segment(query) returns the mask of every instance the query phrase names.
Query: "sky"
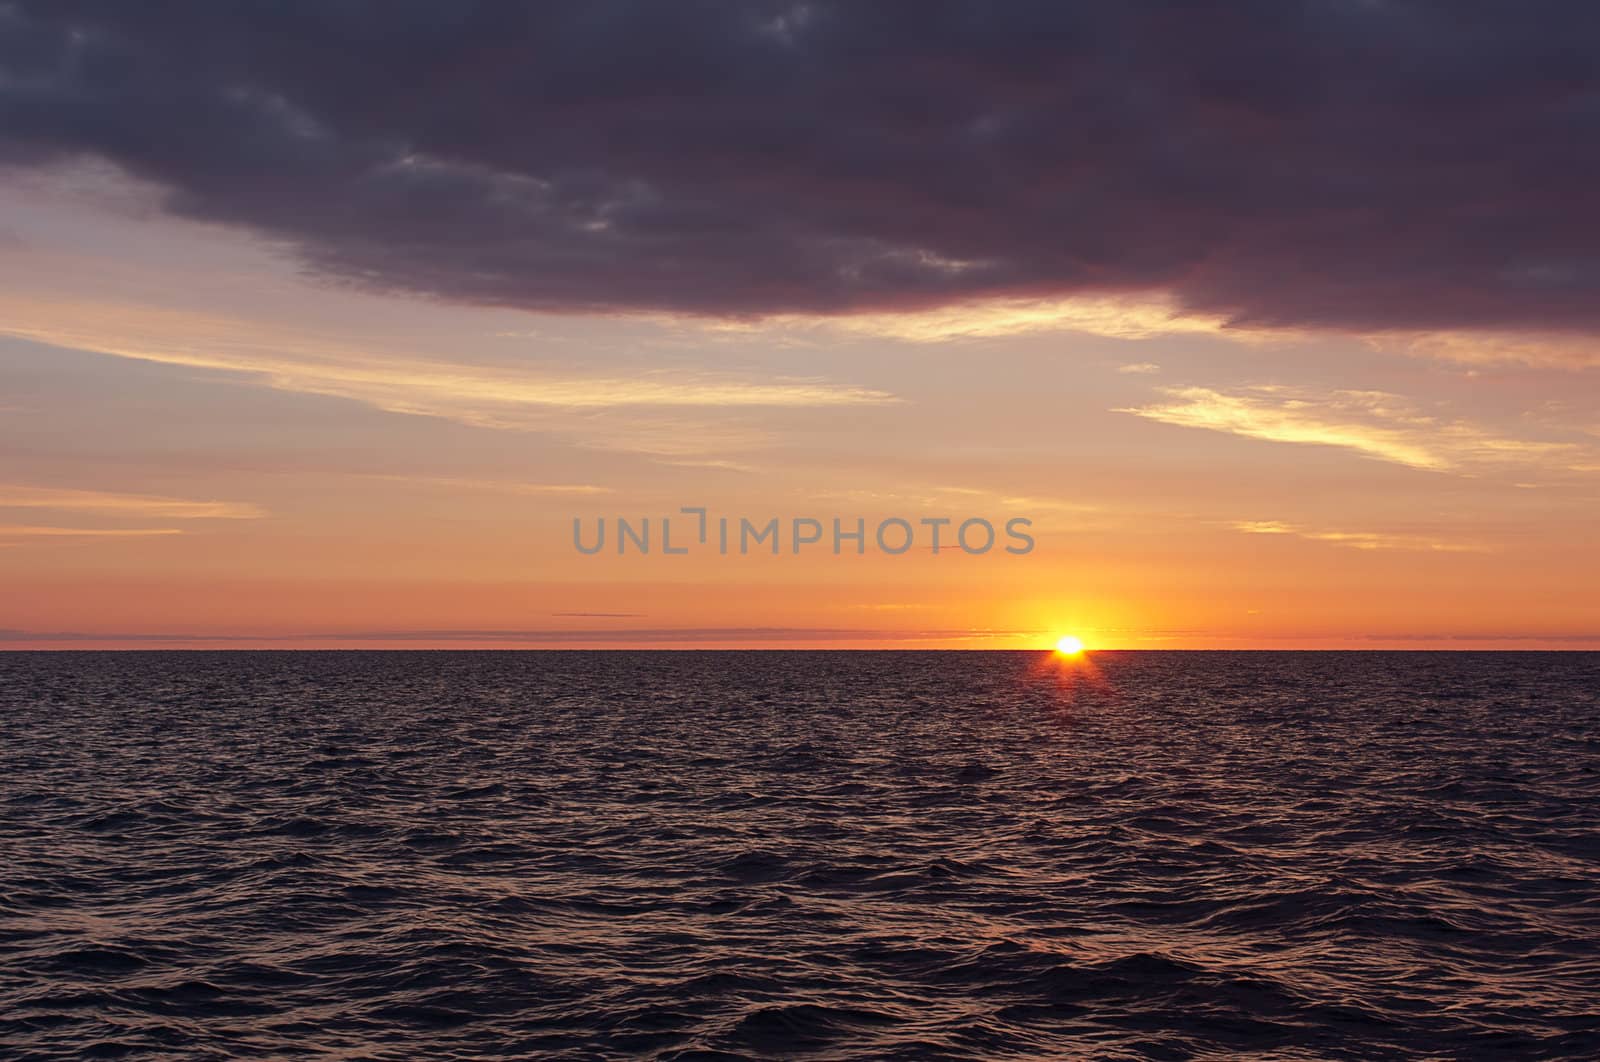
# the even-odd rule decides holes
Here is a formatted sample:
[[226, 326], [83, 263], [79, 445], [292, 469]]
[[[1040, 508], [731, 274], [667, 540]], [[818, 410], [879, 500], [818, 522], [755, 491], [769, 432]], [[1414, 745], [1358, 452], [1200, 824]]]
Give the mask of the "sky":
[[[999, 3], [124, 4], [0, 2], [0, 648], [607, 647], [1045, 648], [1070, 632], [1094, 648], [1600, 648], [1600, 74], [1600, 11], [1583, 3]], [[682, 544], [696, 527], [684, 508], [781, 527], [780, 551], [662, 553], [659, 522]], [[866, 525], [870, 548], [790, 547], [793, 520]], [[1002, 530], [997, 548], [978, 555], [947, 545], [956, 525], [976, 517]], [[614, 551], [617, 518], [655, 525], [651, 553]], [[897, 517], [918, 531], [903, 554], [874, 548], [871, 528]], [[1034, 548], [1007, 554], [1004, 524], [1021, 518]], [[613, 537], [593, 556], [574, 547], [604, 520]], [[937, 553], [921, 520], [950, 518]]]

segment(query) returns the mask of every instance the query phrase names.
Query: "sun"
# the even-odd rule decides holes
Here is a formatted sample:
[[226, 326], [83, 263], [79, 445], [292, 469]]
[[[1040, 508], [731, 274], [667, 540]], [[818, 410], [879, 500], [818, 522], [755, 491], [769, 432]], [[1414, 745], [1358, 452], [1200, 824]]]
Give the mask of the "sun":
[[1070, 635], [1060, 637], [1056, 644], [1056, 651], [1060, 654], [1067, 656], [1075, 656], [1081, 654], [1084, 650], [1084, 643], [1077, 637]]

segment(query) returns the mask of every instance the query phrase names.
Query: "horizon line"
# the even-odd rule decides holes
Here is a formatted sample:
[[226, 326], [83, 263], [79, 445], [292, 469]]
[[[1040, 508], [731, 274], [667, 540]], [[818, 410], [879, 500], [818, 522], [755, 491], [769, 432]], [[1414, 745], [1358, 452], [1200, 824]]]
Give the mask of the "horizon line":
[[[1048, 647], [1005, 647], [1001, 648], [881, 646], [621, 645], [446, 646], [436, 645], [390, 646], [352, 646], [86, 645], [37, 645], [22, 647], [0, 642], [0, 654], [45, 653], [559, 653], [994, 653], [1055, 655], [1057, 651]], [[1181, 653], [1600, 653], [1600, 643], [1571, 646], [1503, 646], [1490, 648], [1455, 646], [1287, 646], [1121, 647], [1084, 649], [1081, 655]]]

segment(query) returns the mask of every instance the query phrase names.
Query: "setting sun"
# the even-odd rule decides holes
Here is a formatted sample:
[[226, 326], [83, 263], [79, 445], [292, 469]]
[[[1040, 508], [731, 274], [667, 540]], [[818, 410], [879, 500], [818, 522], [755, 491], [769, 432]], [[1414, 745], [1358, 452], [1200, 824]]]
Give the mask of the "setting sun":
[[1061, 654], [1070, 656], [1079, 654], [1084, 651], [1084, 645], [1080, 638], [1068, 635], [1060, 638], [1056, 644], [1056, 651]]

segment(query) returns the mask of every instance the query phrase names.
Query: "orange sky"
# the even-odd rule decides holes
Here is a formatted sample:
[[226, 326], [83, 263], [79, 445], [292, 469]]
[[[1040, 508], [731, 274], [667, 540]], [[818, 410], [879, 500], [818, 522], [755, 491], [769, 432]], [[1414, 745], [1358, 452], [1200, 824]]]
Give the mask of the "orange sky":
[[[1156, 297], [972, 305], [919, 314], [729, 322], [687, 318], [550, 316], [351, 291], [306, 279], [276, 250], [235, 231], [161, 217], [144, 190], [102, 173], [76, 171], [14, 181], [0, 197], [0, 647], [631, 646], [1041, 648], [1072, 631], [1094, 648], [1600, 648], [1600, 565], [1593, 564], [1600, 470], [1594, 350], [1535, 336], [1310, 334], [1242, 331], [1177, 314]], [[774, 556], [581, 556], [571, 545], [572, 520], [659, 517], [696, 504], [735, 518], [1030, 518], [1037, 545], [1031, 554], [833, 556], [825, 547]]]

